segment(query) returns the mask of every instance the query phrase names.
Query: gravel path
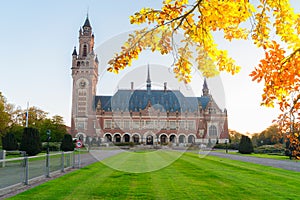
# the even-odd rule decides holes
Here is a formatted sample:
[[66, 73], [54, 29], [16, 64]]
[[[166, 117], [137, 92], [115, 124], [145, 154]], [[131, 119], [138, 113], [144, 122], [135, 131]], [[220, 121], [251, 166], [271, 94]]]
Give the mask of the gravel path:
[[280, 160], [265, 158], [261, 158], [249, 156], [235, 155], [231, 154], [227, 154], [219, 152], [215, 152], [211, 151], [208, 155], [216, 156], [224, 158], [228, 158], [233, 160], [237, 160], [241, 161], [254, 163], [263, 165], [270, 166], [283, 169], [295, 171], [300, 172], [300, 163], [299, 161], [291, 160]]

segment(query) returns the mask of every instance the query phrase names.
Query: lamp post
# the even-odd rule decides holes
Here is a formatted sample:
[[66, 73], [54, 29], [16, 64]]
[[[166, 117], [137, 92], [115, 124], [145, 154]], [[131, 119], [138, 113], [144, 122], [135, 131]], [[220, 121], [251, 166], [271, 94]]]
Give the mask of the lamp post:
[[227, 139], [225, 139], [225, 143], [226, 153], [228, 153], [228, 152]]
[[51, 138], [51, 130], [47, 130], [46, 135], [47, 133], [47, 154], [49, 154], [49, 142]]
[[46, 162], [46, 178], [49, 178], [50, 177], [50, 173], [49, 158], [49, 142], [51, 138], [51, 130], [47, 130], [46, 132], [47, 136], [47, 147]]

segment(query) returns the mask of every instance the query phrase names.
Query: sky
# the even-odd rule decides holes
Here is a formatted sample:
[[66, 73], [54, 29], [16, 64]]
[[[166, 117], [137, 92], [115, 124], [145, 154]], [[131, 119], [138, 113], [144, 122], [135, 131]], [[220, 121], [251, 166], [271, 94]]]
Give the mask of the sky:
[[[163, 66], [170, 65], [167, 57], [162, 58], [157, 54], [145, 53], [140, 60], [134, 62], [132, 67], [118, 75], [111, 74], [105, 71], [107, 66], [106, 62], [122, 43], [122, 39], [126, 39], [127, 34], [138, 27], [129, 23], [129, 16], [144, 7], [150, 7], [159, 8], [161, 0], [116, 0], [112, 1], [96, 0], [49, 0], [41, 1], [31, 0], [21, 1], [14, 0], [10, 1], [2, 1], [0, 9], [0, 22], [1, 26], [0, 41], [1, 46], [0, 51], [0, 90], [9, 102], [26, 110], [28, 101], [30, 106], [35, 106], [49, 113], [49, 116], [59, 115], [64, 118], [66, 125], [70, 125], [72, 84], [71, 69], [72, 53], [74, 46], [78, 46], [78, 31], [83, 24], [88, 13], [95, 37], [95, 50], [99, 57], [100, 62], [99, 69], [100, 73], [97, 94], [107, 94], [112, 93], [118, 88], [127, 86], [121, 84], [126, 80], [128, 73], [148, 64], [154, 64]], [[272, 120], [278, 116], [278, 109], [266, 108], [260, 106], [263, 85], [251, 81], [250, 73], [262, 58], [262, 51], [258, 49], [248, 41], [236, 41], [228, 43], [217, 37], [217, 41], [220, 48], [228, 49], [230, 55], [236, 59], [237, 64], [242, 66], [241, 72], [234, 76], [223, 73], [219, 77], [207, 80], [212, 94], [221, 107], [228, 109], [228, 116], [229, 128], [244, 133], [256, 133], [262, 131], [272, 124]], [[196, 95], [201, 93], [203, 78], [198, 77], [198, 72], [194, 70], [193, 74], [195, 78], [191, 84], [192, 92]], [[300, 12], [300, 4], [298, 0], [290, 0], [296, 11]], [[156, 73], [152, 73], [152, 81], [159, 83], [159, 79], [155, 79]], [[173, 89], [182, 88], [181, 84], [175, 85]]]

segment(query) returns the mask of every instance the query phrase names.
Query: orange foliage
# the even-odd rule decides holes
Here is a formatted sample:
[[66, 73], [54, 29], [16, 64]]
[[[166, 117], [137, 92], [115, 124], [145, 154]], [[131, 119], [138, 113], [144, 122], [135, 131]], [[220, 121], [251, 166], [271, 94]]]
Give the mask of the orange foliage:
[[[300, 115], [298, 111], [300, 107], [299, 97], [300, 81], [300, 14], [295, 13], [291, 7], [289, 0], [258, 0], [254, 1], [242, 0], [164, 0], [161, 9], [144, 8], [130, 17], [130, 23], [135, 24], [147, 23], [149, 27], [136, 31], [130, 35], [127, 41], [122, 47], [120, 53], [110, 60], [108, 70], [116, 73], [132, 63], [132, 60], [137, 59], [142, 50], [149, 49], [165, 54], [175, 52], [174, 72], [179, 81], [191, 82], [191, 69], [193, 61], [197, 61], [197, 68], [207, 77], [217, 75], [221, 70], [234, 74], [240, 71], [240, 66], [236, 65], [234, 59], [229, 56], [226, 50], [218, 48], [212, 33], [216, 31], [223, 32], [225, 40], [242, 39], [250, 39], [258, 48], [262, 48], [265, 52], [265, 56], [251, 74], [253, 81], [263, 82], [264, 86], [262, 97], [262, 105], [274, 107], [277, 103], [282, 113], [278, 118], [282, 133], [289, 133], [288, 137], [293, 145], [298, 146], [295, 151], [299, 151], [299, 137], [295, 129], [291, 130], [291, 122], [295, 128], [300, 123]], [[181, 32], [184, 37], [179, 46], [171, 42], [174, 34]], [[243, 22], [251, 21], [252, 27], [244, 28]], [[197, 49], [197, 57], [193, 55], [191, 51], [193, 47]]]

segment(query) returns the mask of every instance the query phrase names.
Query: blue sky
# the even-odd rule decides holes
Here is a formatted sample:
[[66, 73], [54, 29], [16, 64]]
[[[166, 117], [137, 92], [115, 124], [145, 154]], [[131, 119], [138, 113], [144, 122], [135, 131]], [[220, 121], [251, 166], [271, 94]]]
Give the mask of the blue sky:
[[[71, 78], [71, 55], [74, 46], [78, 44], [78, 30], [83, 24], [88, 10], [91, 23], [95, 37], [95, 47], [101, 48], [105, 42], [112, 40], [117, 36], [138, 27], [130, 25], [129, 16], [143, 7], [159, 7], [161, 0], [117, 0], [113, 1], [95, 0], [66, 0], [60, 1], [56, 0], [38, 1], [33, 0], [19, 1], [13, 0], [1, 2], [0, 13], [0, 22], [2, 29], [0, 36], [0, 58], [1, 62], [0, 85], [0, 90], [10, 102], [25, 109], [28, 100], [31, 106], [37, 106], [51, 115], [60, 115], [64, 117], [66, 124], [70, 125], [72, 79]], [[221, 78], [224, 87], [226, 106], [229, 116], [229, 128], [242, 132], [259, 132], [268, 127], [277, 115], [277, 110], [261, 107], [260, 103], [262, 90], [262, 85], [252, 82], [248, 75], [261, 58], [261, 52], [248, 42], [225, 43], [220, 40], [220, 47], [229, 49], [229, 52], [243, 68], [239, 74], [234, 76], [222, 73]], [[99, 89], [104, 88], [108, 90], [111, 86], [100, 78]], [[292, 0], [292, 2], [298, 13], [300, 9], [299, 0]], [[202, 81], [199, 85], [199, 92], [202, 88]], [[101, 72], [106, 66], [100, 66]], [[104, 73], [102, 77], [111, 76]]]

